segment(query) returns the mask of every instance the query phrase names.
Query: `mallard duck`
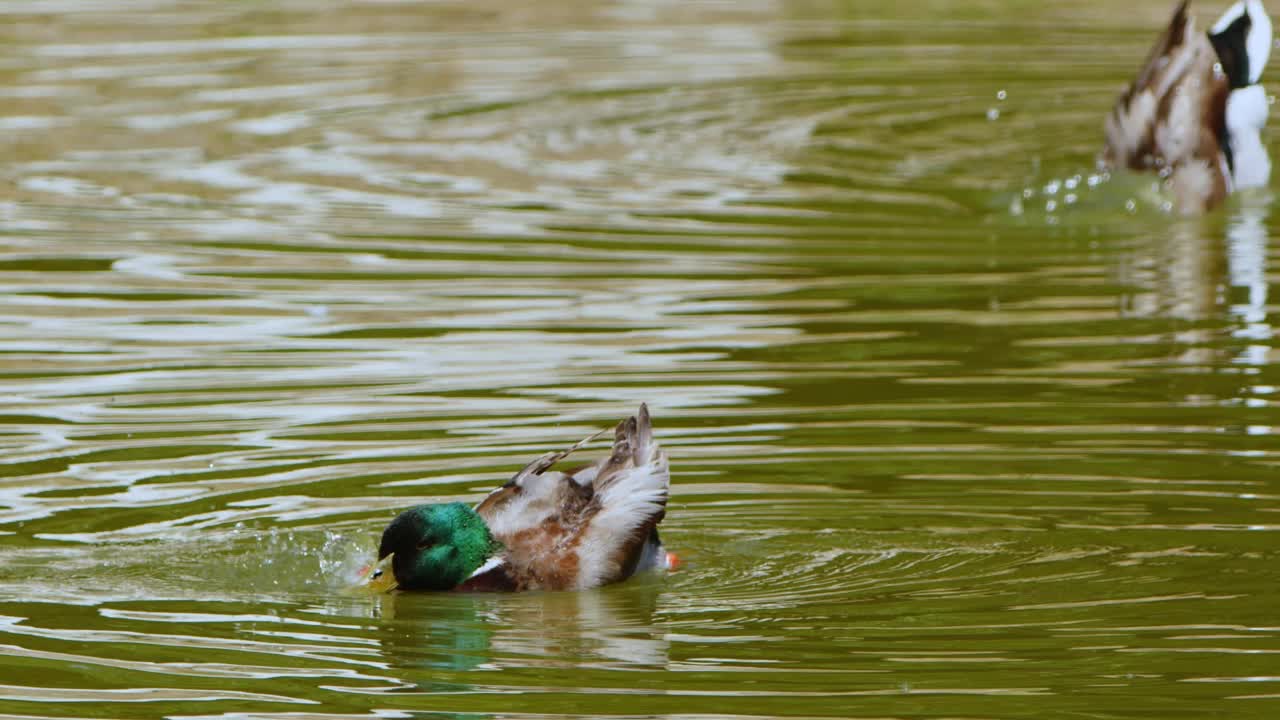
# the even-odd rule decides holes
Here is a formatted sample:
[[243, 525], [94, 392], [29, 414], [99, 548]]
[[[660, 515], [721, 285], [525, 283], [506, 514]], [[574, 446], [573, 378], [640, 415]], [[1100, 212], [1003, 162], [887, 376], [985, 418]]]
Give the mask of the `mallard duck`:
[[1106, 145], [1102, 157], [1103, 166], [1157, 172], [1166, 179], [1175, 204], [1183, 212], [1195, 213], [1213, 208], [1234, 190], [1267, 185], [1271, 164], [1259, 136], [1268, 116], [1268, 97], [1258, 82], [1268, 60], [1272, 41], [1272, 25], [1260, 0], [1239, 1], [1230, 7], [1206, 34], [1197, 31], [1195, 20], [1188, 15], [1188, 1], [1182, 0], [1165, 32], [1158, 40], [1137, 77], [1120, 96], [1105, 123]]
[[623, 580], [642, 570], [674, 566], [676, 559], [664, 551], [656, 527], [664, 517], [669, 490], [669, 458], [654, 439], [648, 408], [642, 404], [638, 413], [617, 424], [610, 456], [570, 471], [552, 470], [553, 466], [606, 431], [588, 437], [566, 449], [546, 454], [531, 462], [474, 507], [461, 503], [417, 505], [399, 514], [383, 531], [376, 564], [366, 572], [363, 583], [369, 590], [498, 591], [587, 589]]

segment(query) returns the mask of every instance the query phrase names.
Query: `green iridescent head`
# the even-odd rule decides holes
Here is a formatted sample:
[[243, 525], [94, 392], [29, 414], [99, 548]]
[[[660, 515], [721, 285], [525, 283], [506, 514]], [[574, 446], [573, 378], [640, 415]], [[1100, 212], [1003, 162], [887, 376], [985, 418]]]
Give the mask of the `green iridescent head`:
[[482, 518], [470, 507], [462, 503], [418, 505], [404, 511], [392, 521], [384, 531], [379, 548], [379, 566], [369, 584], [405, 590], [449, 590], [463, 582], [499, 548]]

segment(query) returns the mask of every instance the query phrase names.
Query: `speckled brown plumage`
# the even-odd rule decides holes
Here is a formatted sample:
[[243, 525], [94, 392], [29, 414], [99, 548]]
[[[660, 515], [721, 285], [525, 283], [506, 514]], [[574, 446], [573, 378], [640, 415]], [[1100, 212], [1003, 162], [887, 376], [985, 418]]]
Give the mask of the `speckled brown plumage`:
[[648, 409], [642, 405], [638, 413], [617, 424], [609, 457], [566, 473], [553, 470], [555, 464], [585, 444], [591, 437], [563, 451], [542, 456], [522, 469], [512, 480], [491, 493], [475, 509], [504, 547], [501, 563], [480, 572], [461, 585], [458, 590], [563, 590], [598, 586], [624, 579], [638, 570], [642, 559], [659, 549], [656, 526], [664, 518], [669, 482], [667, 456], [653, 439]]
[[1159, 38], [1133, 83], [1121, 94], [1106, 121], [1106, 144], [1102, 157], [1105, 166], [1160, 173], [1166, 180], [1179, 209], [1185, 212], [1199, 212], [1219, 205], [1231, 190], [1231, 168], [1224, 152], [1226, 141], [1225, 111], [1231, 88], [1209, 36], [1197, 29], [1195, 21], [1188, 13], [1188, 4], [1185, 0], [1178, 7], [1165, 33]]

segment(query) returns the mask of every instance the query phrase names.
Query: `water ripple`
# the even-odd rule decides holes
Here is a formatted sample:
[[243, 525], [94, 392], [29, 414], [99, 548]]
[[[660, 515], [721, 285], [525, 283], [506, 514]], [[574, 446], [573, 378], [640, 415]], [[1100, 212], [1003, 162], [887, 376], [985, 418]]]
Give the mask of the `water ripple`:
[[[504, 4], [302, 3], [215, 5], [176, 1], [0, 3], [8, 24], [0, 69], [0, 125], [12, 138], [0, 208], [0, 392], [0, 654], [6, 659], [0, 716], [149, 713], [188, 718], [483, 716], [977, 717], [1234, 715], [1263, 718], [1274, 688], [1275, 434], [1268, 295], [1270, 196], [1244, 197], [1217, 216], [1173, 219], [1149, 181], [1095, 170], [1099, 120], [1168, 8], [1140, 1], [1118, 27], [1113, 8], [1092, 1], [987, 16], [961, 3], [931, 3], [927, 22], [902, 7], [758, 2]], [[532, 457], [595, 431], [648, 401], [676, 478], [662, 538], [685, 562], [677, 572], [590, 592], [495, 596], [353, 596], [342, 593], [373, 555], [380, 527], [401, 508], [421, 501], [475, 500]]]

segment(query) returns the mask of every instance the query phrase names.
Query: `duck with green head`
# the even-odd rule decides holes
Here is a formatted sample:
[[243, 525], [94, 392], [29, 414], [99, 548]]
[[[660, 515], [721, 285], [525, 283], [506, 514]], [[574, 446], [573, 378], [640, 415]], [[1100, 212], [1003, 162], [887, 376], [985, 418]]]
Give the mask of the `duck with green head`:
[[382, 534], [378, 562], [367, 574], [363, 584], [373, 591], [516, 590], [553, 590], [584, 589], [617, 582], [643, 570], [675, 566], [675, 558], [663, 550], [656, 528], [664, 516], [669, 490], [669, 464], [665, 453], [654, 440], [647, 408], [642, 404], [638, 413], [618, 424], [610, 456], [571, 471], [555, 471], [552, 466], [600, 435], [593, 435], [566, 449], [537, 458], [473, 508], [461, 503], [419, 505], [404, 511], [391, 522]]

